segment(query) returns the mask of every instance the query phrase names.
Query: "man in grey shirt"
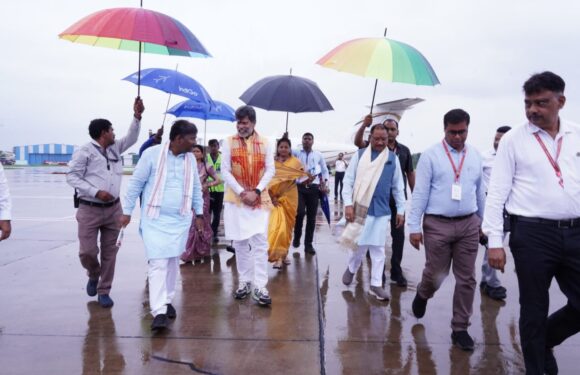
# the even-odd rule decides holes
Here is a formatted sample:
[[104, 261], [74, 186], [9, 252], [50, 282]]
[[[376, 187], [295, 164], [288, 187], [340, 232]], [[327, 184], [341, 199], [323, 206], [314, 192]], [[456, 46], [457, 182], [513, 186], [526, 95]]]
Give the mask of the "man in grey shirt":
[[[126, 136], [116, 141], [114, 131], [111, 122], [105, 119], [93, 119], [88, 127], [92, 141], [80, 147], [73, 155], [67, 175], [67, 183], [75, 189], [75, 199], [78, 195], [78, 208], [76, 216], [78, 224], [79, 255], [82, 266], [86, 269], [89, 278], [86, 288], [88, 296], [98, 295], [98, 302], [103, 307], [113, 307], [113, 301], [109, 296], [114, 274], [116, 257], [118, 249], [116, 242], [120, 229], [119, 221], [122, 214], [119, 198], [123, 167], [121, 161], [121, 154], [136, 143], [139, 135], [140, 123], [144, 107], [142, 100], [138, 96], [133, 104], [134, 117]], [[100, 231], [100, 250], [96, 239]]]

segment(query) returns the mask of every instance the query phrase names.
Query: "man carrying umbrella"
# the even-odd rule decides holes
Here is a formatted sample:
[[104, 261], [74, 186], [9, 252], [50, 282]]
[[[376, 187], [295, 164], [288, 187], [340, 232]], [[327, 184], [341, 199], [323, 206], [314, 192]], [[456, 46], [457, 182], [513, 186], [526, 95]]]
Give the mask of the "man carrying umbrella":
[[[92, 296], [98, 295], [98, 302], [103, 307], [113, 307], [113, 301], [109, 296], [115, 269], [116, 256], [119, 248], [116, 243], [119, 232], [119, 219], [122, 214], [119, 198], [123, 167], [121, 161], [121, 154], [137, 142], [139, 134], [140, 124], [144, 108], [142, 100], [138, 97], [134, 100], [133, 108], [134, 116], [126, 136], [115, 141], [115, 134], [111, 122], [105, 119], [98, 119], [92, 120], [89, 126], [89, 131], [92, 141], [82, 146], [74, 153], [69, 165], [70, 169], [67, 174], [67, 183], [74, 188], [78, 196], [78, 207], [76, 218], [78, 223], [79, 255], [82, 266], [87, 270], [89, 280], [86, 287], [87, 295]], [[97, 238], [100, 231], [101, 249], [97, 243]]]
[[376, 124], [371, 128], [370, 147], [363, 148], [353, 155], [344, 180], [344, 193], [345, 215], [347, 225], [341, 237], [341, 243], [353, 249], [349, 262], [342, 279], [345, 285], [350, 285], [368, 248], [372, 261], [370, 293], [380, 300], [386, 300], [390, 299], [388, 292], [382, 288], [382, 278], [385, 258], [384, 245], [392, 212], [389, 203], [392, 194], [396, 203], [396, 216], [395, 225], [400, 228], [404, 223], [405, 198], [403, 191], [404, 187], [400, 164], [395, 153], [387, 148], [388, 134], [386, 126], [382, 124]]
[[304, 250], [306, 254], [315, 254], [315, 250], [312, 244], [315, 227], [316, 215], [317, 214], [320, 191], [326, 192], [326, 184], [329, 178], [329, 172], [323, 156], [319, 151], [312, 150], [314, 136], [310, 133], [305, 133], [302, 138], [302, 143], [303, 149], [294, 154], [301, 162], [310, 176], [301, 178], [297, 180], [299, 197], [299, 202], [294, 232], [293, 247], [298, 248], [302, 234], [303, 223], [305, 214], [307, 219], [305, 234]]
[[274, 155], [274, 146], [265, 138], [255, 132], [256, 116], [254, 108], [250, 106], [242, 106], [236, 110], [237, 128], [237, 134], [226, 139], [223, 145], [222, 154], [222, 175], [226, 185], [224, 200], [224, 221], [226, 238], [233, 240], [236, 256], [236, 263], [239, 276], [239, 285], [234, 294], [235, 299], [244, 299], [252, 292], [252, 298], [261, 305], [271, 305], [271, 299], [266, 286], [268, 279], [268, 246], [267, 235], [270, 211], [272, 204], [268, 193], [266, 189], [275, 172]]

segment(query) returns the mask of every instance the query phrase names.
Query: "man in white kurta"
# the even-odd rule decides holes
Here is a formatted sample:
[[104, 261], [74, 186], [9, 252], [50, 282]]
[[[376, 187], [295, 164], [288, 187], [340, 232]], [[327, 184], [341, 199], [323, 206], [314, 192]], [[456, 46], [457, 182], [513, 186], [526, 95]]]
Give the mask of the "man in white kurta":
[[197, 213], [196, 224], [198, 230], [203, 228], [203, 201], [196, 160], [190, 151], [195, 143], [197, 132], [196, 126], [184, 120], [175, 121], [171, 129], [169, 142], [149, 148], [143, 153], [130, 180], [123, 202], [123, 215], [121, 223], [124, 227], [129, 223], [131, 214], [136, 204], [137, 197], [143, 194], [143, 206], [139, 230], [144, 242], [148, 263], [149, 296], [151, 313], [154, 317], [151, 328], [155, 331], [167, 328], [168, 320], [176, 317], [176, 312], [172, 304], [175, 292], [179, 262], [179, 256], [184, 250], [193, 216], [192, 209]]
[[370, 146], [354, 154], [345, 175], [343, 193], [345, 208], [345, 217], [348, 223], [341, 238], [341, 242], [352, 249], [348, 265], [343, 276], [343, 282], [346, 286], [351, 284], [366, 252], [369, 251], [372, 265], [369, 293], [379, 300], [386, 300], [390, 299], [388, 292], [382, 288], [382, 280], [385, 259], [384, 246], [389, 230], [391, 214], [389, 204], [391, 192], [395, 200], [397, 211], [396, 225], [399, 227], [404, 224], [404, 213], [405, 203], [403, 179], [400, 164], [395, 153], [391, 151], [386, 147], [388, 139], [386, 126], [379, 124], [371, 127]]
[[274, 156], [274, 147], [268, 139], [257, 134], [254, 130], [256, 122], [256, 115], [254, 109], [249, 106], [242, 106], [236, 110], [237, 127], [238, 133], [225, 141], [222, 150], [222, 174], [226, 187], [224, 199], [224, 222], [226, 238], [232, 240], [236, 253], [236, 263], [239, 276], [239, 285], [234, 294], [235, 299], [244, 299], [251, 293], [253, 299], [261, 305], [271, 305], [271, 299], [266, 286], [268, 279], [268, 248], [267, 235], [271, 202], [266, 188], [275, 173]]
[[0, 163], [0, 241], [7, 239], [10, 235], [11, 231], [11, 199], [7, 182], [4, 171], [3, 167]]

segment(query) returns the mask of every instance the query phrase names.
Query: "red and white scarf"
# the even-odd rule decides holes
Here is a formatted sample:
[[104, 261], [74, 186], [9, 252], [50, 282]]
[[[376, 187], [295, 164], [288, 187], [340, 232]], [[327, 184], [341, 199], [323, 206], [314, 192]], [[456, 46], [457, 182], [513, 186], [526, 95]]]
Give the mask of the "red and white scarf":
[[[163, 199], [164, 190], [167, 176], [167, 158], [169, 151], [169, 140], [162, 147], [157, 161], [157, 169], [151, 197], [147, 205], [147, 216], [153, 219], [158, 218], [160, 213], [161, 203]], [[188, 152], [184, 156], [184, 181], [182, 205], [180, 211], [181, 216], [186, 216], [192, 212], [192, 203], [193, 181], [194, 176], [192, 166], [194, 162], [192, 153]]]

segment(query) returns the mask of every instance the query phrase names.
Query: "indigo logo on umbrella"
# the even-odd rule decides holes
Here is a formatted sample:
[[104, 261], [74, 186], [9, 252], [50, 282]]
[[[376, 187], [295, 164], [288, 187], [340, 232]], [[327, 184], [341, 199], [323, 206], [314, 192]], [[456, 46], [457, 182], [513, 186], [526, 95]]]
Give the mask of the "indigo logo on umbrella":
[[185, 88], [180, 86], [178, 86], [178, 91], [181, 93], [191, 95], [196, 97], [200, 94], [199, 93], [189, 88]]

